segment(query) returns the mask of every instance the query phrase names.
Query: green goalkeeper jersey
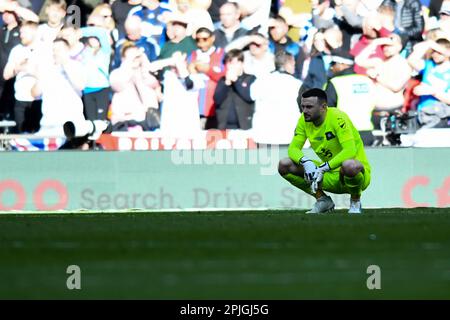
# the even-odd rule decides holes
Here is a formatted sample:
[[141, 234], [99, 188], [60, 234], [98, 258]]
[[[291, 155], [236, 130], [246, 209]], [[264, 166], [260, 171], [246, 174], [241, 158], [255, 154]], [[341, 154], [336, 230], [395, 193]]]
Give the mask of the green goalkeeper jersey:
[[295, 135], [289, 147], [288, 152], [290, 159], [299, 165], [300, 160], [304, 155], [302, 149], [307, 138], [310, 142], [311, 146], [314, 151], [323, 162], [327, 162], [332, 170], [337, 170], [345, 160], [356, 159], [362, 163], [365, 169], [370, 171], [370, 166], [365, 153], [363, 143], [359, 133], [356, 129], [347, 115], [343, 112], [336, 108], [327, 108], [327, 113], [324, 121], [321, 125], [317, 127], [311, 122], [306, 122], [302, 113], [295, 130]]

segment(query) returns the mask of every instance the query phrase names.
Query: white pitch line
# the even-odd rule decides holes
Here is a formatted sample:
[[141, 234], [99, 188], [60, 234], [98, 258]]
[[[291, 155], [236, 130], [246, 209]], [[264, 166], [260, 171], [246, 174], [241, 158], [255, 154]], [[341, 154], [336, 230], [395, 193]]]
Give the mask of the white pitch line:
[[[50, 211], [22, 210], [0, 211], [0, 216], [21, 214], [26, 215], [59, 215], [82, 214], [87, 214], [130, 213], [193, 213], [216, 212], [232, 212], [236, 211], [247, 212], [280, 211], [306, 211], [310, 209], [306, 208], [285, 208], [281, 207], [275, 208], [263, 207], [261, 208], [190, 208], [152, 209], [139, 208], [121, 209], [96, 210], [82, 209]], [[408, 209], [398, 207], [388, 208], [370, 207], [366, 207], [366, 209]], [[346, 207], [337, 207], [336, 210], [344, 210], [349, 209]]]

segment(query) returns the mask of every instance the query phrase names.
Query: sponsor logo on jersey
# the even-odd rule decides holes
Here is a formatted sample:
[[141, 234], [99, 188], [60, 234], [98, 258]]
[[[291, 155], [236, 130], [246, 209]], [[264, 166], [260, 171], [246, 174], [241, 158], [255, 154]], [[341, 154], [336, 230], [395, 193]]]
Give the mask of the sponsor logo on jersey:
[[337, 118], [338, 125], [343, 129], [347, 128], [346, 127], [346, 121], [342, 118]]

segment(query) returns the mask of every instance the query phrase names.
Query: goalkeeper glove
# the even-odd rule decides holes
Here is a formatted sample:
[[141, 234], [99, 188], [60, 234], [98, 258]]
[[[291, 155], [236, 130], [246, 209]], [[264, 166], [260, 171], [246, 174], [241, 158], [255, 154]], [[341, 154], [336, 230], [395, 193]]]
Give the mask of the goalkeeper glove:
[[318, 169], [314, 162], [308, 158], [306, 157], [302, 157], [300, 160], [300, 164], [303, 166], [304, 170], [304, 177], [307, 182], [310, 183], [314, 180], [314, 176], [316, 175]]
[[319, 186], [321, 183], [322, 182], [324, 173], [330, 171], [331, 169], [328, 163], [329, 162], [325, 162], [319, 166], [313, 178], [312, 184], [311, 185], [311, 189], [313, 193], [316, 193], [319, 188]]

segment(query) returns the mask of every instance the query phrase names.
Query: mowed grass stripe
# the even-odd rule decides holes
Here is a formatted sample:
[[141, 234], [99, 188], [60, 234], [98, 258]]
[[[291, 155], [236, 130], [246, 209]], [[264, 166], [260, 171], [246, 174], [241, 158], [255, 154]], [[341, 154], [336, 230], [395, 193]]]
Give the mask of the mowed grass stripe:
[[[144, 213], [139, 212], [52, 214], [41, 216], [37, 214], [0, 216], [0, 298], [138, 298], [161, 299], [261, 299], [346, 298], [450, 298], [450, 209], [369, 209], [361, 216], [349, 216], [343, 210], [331, 215], [311, 216], [300, 211], [234, 212]], [[66, 287], [66, 267], [73, 264], [80, 265], [82, 272], [82, 291], [69, 291]], [[373, 264], [380, 265], [382, 274], [382, 290], [372, 292], [366, 288], [367, 267]]]

